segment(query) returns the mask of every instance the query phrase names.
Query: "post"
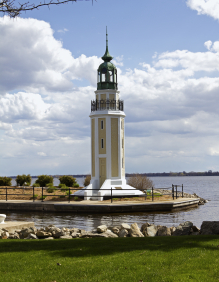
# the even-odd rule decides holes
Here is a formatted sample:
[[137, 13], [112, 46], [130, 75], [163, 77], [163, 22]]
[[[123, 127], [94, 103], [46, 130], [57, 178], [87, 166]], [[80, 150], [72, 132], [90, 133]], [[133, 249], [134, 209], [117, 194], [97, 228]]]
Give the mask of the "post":
[[7, 200], [7, 186], [6, 188], [6, 202]]
[[177, 184], [176, 186], [176, 200], [177, 198]]
[[153, 190], [154, 190], [152, 185], [152, 201], [154, 201], [154, 195]]
[[145, 194], [145, 202], [147, 198], [147, 189], [144, 191], [146, 191]]
[[112, 193], [112, 186], [111, 189], [111, 204], [113, 202]]
[[33, 203], [35, 201], [34, 196], [34, 185], [33, 188]]
[[182, 186], [182, 199], [184, 197], [183, 192], [183, 183]]
[[174, 185], [172, 183], [172, 195], [174, 201]]
[[42, 196], [41, 194], [42, 199], [41, 202], [43, 202], [43, 186], [42, 189]]
[[70, 202], [70, 186], [69, 188], [69, 204]]

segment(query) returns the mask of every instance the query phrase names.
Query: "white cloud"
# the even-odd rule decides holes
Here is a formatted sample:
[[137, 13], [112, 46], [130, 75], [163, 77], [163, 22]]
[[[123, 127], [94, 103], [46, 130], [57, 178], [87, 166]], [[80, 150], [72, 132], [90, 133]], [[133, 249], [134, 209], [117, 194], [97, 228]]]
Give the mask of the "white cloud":
[[43, 156], [43, 157], [47, 156], [47, 154], [43, 152], [39, 152], [37, 153], [39, 156]]
[[197, 11], [199, 15], [207, 15], [212, 17], [215, 19], [219, 20], [219, 4], [218, 0], [187, 0], [187, 6], [192, 9]]
[[205, 42], [204, 45], [210, 52], [211, 49], [212, 43], [213, 42], [209, 40]]
[[60, 29], [56, 32], [63, 33], [64, 33], [68, 31], [68, 29], [64, 28], [65, 29]]

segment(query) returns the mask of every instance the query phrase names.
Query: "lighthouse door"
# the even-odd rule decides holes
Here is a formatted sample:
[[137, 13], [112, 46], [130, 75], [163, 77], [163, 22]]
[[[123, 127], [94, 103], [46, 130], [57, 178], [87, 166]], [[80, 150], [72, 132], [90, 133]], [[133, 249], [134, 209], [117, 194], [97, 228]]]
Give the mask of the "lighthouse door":
[[100, 183], [100, 187], [102, 186], [106, 178], [106, 158], [100, 158], [99, 161], [99, 169]]

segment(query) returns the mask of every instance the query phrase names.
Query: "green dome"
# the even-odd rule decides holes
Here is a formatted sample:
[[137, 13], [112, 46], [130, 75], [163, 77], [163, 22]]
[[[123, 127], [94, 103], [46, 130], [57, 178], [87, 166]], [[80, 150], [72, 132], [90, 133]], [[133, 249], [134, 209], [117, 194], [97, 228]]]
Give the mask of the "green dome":
[[98, 70], [100, 73], [103, 69], [112, 70], [116, 69], [115, 65], [110, 62], [104, 62], [99, 66]]

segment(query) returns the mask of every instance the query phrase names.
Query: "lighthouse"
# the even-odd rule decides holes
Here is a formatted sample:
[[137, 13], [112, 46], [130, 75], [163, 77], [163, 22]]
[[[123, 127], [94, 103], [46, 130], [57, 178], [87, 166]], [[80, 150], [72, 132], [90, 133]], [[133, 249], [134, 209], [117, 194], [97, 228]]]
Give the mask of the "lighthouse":
[[106, 51], [102, 58], [103, 62], [99, 67], [97, 71], [97, 89], [95, 92], [94, 100], [91, 101], [91, 111], [90, 115], [91, 129], [91, 180], [90, 185], [81, 190], [74, 193], [74, 196], [84, 196], [85, 200], [101, 200], [112, 195], [117, 197], [142, 195], [142, 192], [128, 185], [127, 185], [125, 177], [125, 124], [124, 101], [120, 99], [120, 93], [118, 89], [117, 67], [111, 62], [113, 58], [110, 54], [108, 48], [108, 35], [106, 30]]

